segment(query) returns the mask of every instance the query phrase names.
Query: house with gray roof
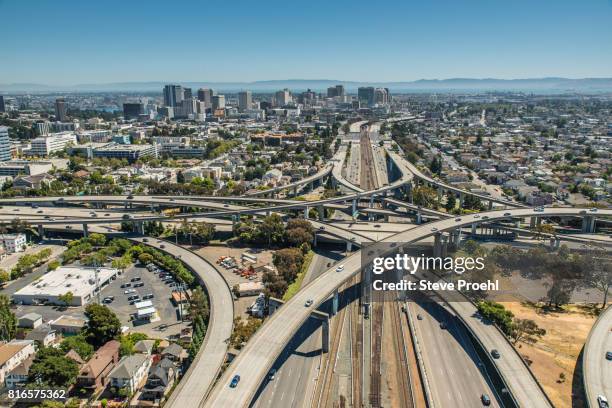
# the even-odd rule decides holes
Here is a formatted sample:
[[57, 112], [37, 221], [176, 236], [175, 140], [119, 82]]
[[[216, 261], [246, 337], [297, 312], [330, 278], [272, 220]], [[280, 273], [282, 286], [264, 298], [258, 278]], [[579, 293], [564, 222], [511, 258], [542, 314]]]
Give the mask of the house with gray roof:
[[133, 354], [135, 355], [126, 356], [122, 358], [109, 375], [110, 381], [110, 386], [117, 389], [126, 388], [130, 394], [133, 393], [141, 387], [151, 365], [151, 359], [149, 355], [143, 354]]

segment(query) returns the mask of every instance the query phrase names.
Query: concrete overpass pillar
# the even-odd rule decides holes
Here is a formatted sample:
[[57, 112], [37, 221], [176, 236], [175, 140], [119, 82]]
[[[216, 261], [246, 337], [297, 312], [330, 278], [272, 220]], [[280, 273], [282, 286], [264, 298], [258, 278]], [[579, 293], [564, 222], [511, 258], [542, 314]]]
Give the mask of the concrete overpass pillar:
[[465, 197], [464, 193], [462, 192], [460, 192], [459, 197], [459, 207], [460, 209], [463, 208]]
[[297, 186], [294, 186], [293, 191], [293, 195], [296, 196], [297, 196]]
[[45, 238], [45, 234], [43, 225], [41, 224], [39, 224], [38, 227], [38, 234], [40, 239], [44, 239]]
[[535, 228], [536, 226], [536, 224], [537, 220], [536, 222], [537, 217], [530, 217], [530, 228]]
[[582, 232], [589, 233], [593, 233], [595, 230], [595, 224], [596, 226], [595, 218], [592, 216], [588, 215], [583, 217], [582, 226]]
[[438, 232], [434, 235], [434, 242], [433, 253], [434, 257], [440, 257], [442, 252], [442, 234]]
[[86, 239], [89, 235], [88, 230], [88, 225], [86, 224], [84, 224], [82, 225], [83, 229], [83, 235]]
[[374, 201], [375, 195], [371, 195], [370, 197], [369, 204], [369, 208], [373, 208], [374, 206]]
[[354, 199], [352, 201], [352, 216], [357, 210], [357, 201], [358, 200]]
[[307, 205], [304, 209], [304, 219], [309, 219], [309, 208]]
[[321, 221], [325, 220], [325, 211], [323, 206], [321, 205], [317, 207], [318, 211], [319, 219]]
[[476, 235], [477, 224], [475, 223], [474, 222], [471, 226], [471, 233], [472, 235]]
[[493, 201], [490, 200], [488, 204], [488, 209], [491, 210], [493, 209]]
[[440, 203], [442, 198], [443, 192], [443, 188], [440, 186], [438, 186], [437, 193], [437, 199], [438, 203]]
[[324, 353], [328, 353], [329, 351], [329, 319], [324, 319], [322, 323], [322, 352]]
[[416, 217], [416, 224], [418, 225], [422, 223], [422, 216], [421, 212], [417, 212]]
[[317, 233], [315, 232], [314, 234], [313, 247], [316, 247], [317, 245]]
[[349, 253], [352, 249], [352, 243], [349, 241], [347, 241], [346, 244], [346, 252]]
[[135, 231], [139, 234], [144, 235], [144, 223], [142, 221], [134, 223]]
[[337, 289], [333, 291], [332, 308], [332, 316], [337, 314], [338, 310], [339, 298], [338, 289]]

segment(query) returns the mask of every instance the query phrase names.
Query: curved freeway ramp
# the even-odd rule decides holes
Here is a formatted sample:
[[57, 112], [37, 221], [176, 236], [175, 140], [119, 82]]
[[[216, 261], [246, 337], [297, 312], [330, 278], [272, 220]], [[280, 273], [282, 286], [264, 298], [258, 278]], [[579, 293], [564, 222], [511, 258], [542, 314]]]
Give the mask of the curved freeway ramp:
[[[312, 312], [332, 294], [338, 287], [360, 271], [361, 265], [361, 255], [359, 251], [343, 260], [345, 267], [343, 271], [337, 272], [332, 267], [302, 289], [290, 300], [272, 315], [248, 343], [226, 371], [211, 393], [204, 406], [213, 408], [220, 407], [248, 407], [260, 384], [287, 343]], [[484, 346], [493, 345], [506, 351], [502, 362], [494, 361], [510, 391], [521, 407], [547, 408], [552, 405], [531, 372], [516, 351], [510, 352], [508, 341], [494, 325], [487, 325], [473, 318], [473, 310], [468, 307], [456, 307], [455, 311], [483, 341]], [[547, 208], [542, 212], [535, 212], [530, 209], [515, 209], [503, 211], [493, 211], [479, 214], [477, 218], [468, 216], [452, 219], [446, 219], [420, 226], [385, 239], [383, 242], [413, 243], [433, 235], [437, 232], [449, 231], [474, 224], [519, 217], [541, 216], [581, 216], [584, 209], [566, 208]], [[229, 383], [235, 374], [242, 376], [237, 388], [229, 389]], [[599, 215], [612, 217], [612, 210], [600, 210]], [[305, 307], [306, 300], [312, 300], [312, 306]]]
[[597, 395], [603, 395], [609, 399], [612, 398], [612, 361], [606, 360], [606, 352], [612, 351], [612, 307], [608, 306], [606, 310], [601, 314], [590, 331], [584, 348], [582, 368], [583, 370], [583, 380], [588, 407], [594, 408], [599, 407], [597, 400]]
[[[157, 249], [181, 260], [195, 275], [205, 287], [209, 298], [210, 308], [210, 317], [204, 341], [194, 360], [165, 405], [165, 407], [187, 408], [199, 405], [206, 396], [208, 391], [214, 383], [227, 354], [228, 344], [227, 340], [231, 335], [233, 327], [234, 309], [233, 300], [230, 287], [218, 271], [209, 263], [194, 253], [186, 249], [167, 241], [161, 241], [155, 238], [141, 236], [137, 237], [126, 235], [125, 238]], [[118, 231], [106, 227], [98, 226], [91, 229], [91, 232], [108, 233], [118, 233]], [[149, 242], [143, 242], [146, 237]], [[164, 245], [163, 250], [160, 245]]]

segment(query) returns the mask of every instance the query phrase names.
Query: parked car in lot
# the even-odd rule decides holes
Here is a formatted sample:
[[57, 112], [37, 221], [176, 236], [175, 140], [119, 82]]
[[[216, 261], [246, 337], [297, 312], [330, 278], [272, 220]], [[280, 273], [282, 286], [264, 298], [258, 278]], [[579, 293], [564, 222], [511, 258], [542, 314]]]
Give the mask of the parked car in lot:
[[129, 289], [125, 291], [124, 290], [124, 294], [129, 294], [134, 293], [137, 291], [133, 289]]
[[144, 282], [141, 282], [134, 284], [135, 289], [137, 287], [142, 287], [144, 286]]
[[132, 282], [136, 282], [141, 281], [141, 278], [139, 277], [134, 277], [136, 278], [132, 278], [131, 281]]
[[152, 299], [154, 298], [154, 294], [150, 293], [152, 294], [148, 294], [144, 295], [142, 299], [145, 300]]
[[125, 283], [120, 286], [122, 288], [126, 288], [131, 287], [131, 283]]

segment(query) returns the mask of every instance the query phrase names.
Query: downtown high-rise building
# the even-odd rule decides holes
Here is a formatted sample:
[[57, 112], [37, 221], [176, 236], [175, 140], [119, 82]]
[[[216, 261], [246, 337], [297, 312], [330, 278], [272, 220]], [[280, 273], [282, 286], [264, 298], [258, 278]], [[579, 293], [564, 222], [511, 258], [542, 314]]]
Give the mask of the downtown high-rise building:
[[123, 112], [125, 120], [137, 119], [145, 113], [145, 107], [143, 103], [137, 102], [138, 103], [133, 102], [123, 103]]
[[8, 131], [8, 127], [4, 126], [0, 126], [0, 161], [7, 161], [11, 160], [11, 145]]
[[65, 100], [62, 98], [57, 98], [55, 102], [55, 116], [57, 121], [64, 122], [67, 120], [67, 115], [66, 111]]
[[212, 107], [213, 111], [218, 109], [222, 109], [225, 108], [225, 96], [223, 95], [214, 95], [212, 98]]
[[0, 95], [0, 112], [5, 112], [6, 110], [5, 102], [4, 100], [4, 96]]
[[184, 94], [183, 89], [181, 85], [175, 85], [171, 84], [169, 85], [165, 85], [163, 92], [164, 94], [164, 106], [168, 106], [175, 107], [179, 105], [184, 98]]
[[242, 112], [251, 109], [252, 105], [252, 95], [251, 91], [246, 90], [248, 91], [242, 91], [238, 93], [238, 103], [239, 111]]
[[212, 107], [212, 97], [216, 95], [216, 93], [213, 89], [205, 88], [200, 88], [197, 93], [198, 100], [204, 102], [206, 107], [208, 108]]
[[374, 87], [359, 87], [358, 90], [358, 99], [360, 103], [361, 104], [367, 106], [373, 106], [374, 102]]
[[344, 97], [345, 95], [345, 90], [343, 85], [338, 85], [331, 87], [327, 88], [327, 97], [329, 98], [340, 97]]
[[183, 87], [183, 99], [191, 99], [193, 97], [192, 93], [192, 89], [190, 88], [185, 87], [184, 89]]
[[282, 89], [284, 90], [277, 91], [275, 94], [275, 98], [276, 106], [284, 106], [290, 103], [291, 101], [291, 94], [289, 90], [287, 89]]

